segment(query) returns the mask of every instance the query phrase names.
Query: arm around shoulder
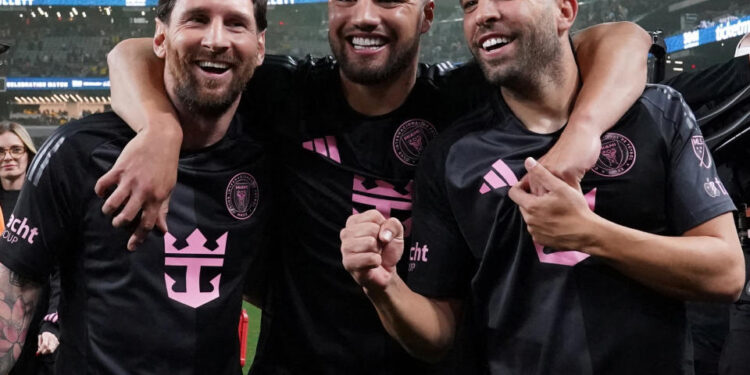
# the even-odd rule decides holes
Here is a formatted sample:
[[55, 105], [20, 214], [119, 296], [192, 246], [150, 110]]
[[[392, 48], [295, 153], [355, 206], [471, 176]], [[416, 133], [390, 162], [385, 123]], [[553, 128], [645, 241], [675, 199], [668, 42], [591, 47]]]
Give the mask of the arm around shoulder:
[[651, 39], [647, 32], [635, 24], [627, 22], [595, 25], [576, 34], [573, 39], [582, 80], [582, 85], [569, 119], [568, 125], [555, 145], [541, 160], [542, 164], [570, 184], [575, 184], [596, 161], [601, 147], [600, 136], [617, 123], [620, 119], [638, 99], [645, 88], [647, 72], [647, 55], [651, 45]]

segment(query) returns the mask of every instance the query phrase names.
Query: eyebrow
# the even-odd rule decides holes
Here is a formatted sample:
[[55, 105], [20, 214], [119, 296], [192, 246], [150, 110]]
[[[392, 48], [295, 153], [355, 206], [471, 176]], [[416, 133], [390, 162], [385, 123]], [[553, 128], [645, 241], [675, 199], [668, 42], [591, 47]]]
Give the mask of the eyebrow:
[[[211, 8], [207, 7], [197, 7], [190, 9], [185, 12], [181, 19], [184, 20], [194, 16], [207, 15], [211, 13]], [[246, 23], [251, 24], [251, 19], [248, 14], [241, 12], [231, 11], [226, 18], [235, 18], [241, 20]]]

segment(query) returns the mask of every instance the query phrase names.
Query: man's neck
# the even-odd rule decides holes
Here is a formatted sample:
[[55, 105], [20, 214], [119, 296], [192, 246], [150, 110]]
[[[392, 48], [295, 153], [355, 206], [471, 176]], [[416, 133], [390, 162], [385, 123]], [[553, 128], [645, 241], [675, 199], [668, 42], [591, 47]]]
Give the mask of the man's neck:
[[176, 103], [175, 106], [183, 132], [182, 150], [196, 150], [210, 146], [216, 143], [222, 139], [228, 130], [241, 99], [241, 94], [226, 111], [219, 115], [206, 116], [190, 111], [184, 104]]
[[365, 85], [356, 83], [348, 79], [340, 70], [342, 89], [345, 97], [349, 105], [357, 112], [367, 116], [378, 116], [387, 114], [399, 108], [406, 100], [414, 86], [416, 81], [417, 71], [417, 64], [416, 62], [393, 79], [372, 85]]
[[564, 46], [561, 50], [562, 55], [558, 68], [548, 68], [537, 82], [530, 83], [527, 87], [519, 89], [506, 87], [500, 87], [501, 93], [508, 106], [529, 131], [542, 134], [549, 134], [557, 131], [567, 124], [568, 119], [576, 100], [580, 85], [580, 79], [577, 65], [571, 49]]

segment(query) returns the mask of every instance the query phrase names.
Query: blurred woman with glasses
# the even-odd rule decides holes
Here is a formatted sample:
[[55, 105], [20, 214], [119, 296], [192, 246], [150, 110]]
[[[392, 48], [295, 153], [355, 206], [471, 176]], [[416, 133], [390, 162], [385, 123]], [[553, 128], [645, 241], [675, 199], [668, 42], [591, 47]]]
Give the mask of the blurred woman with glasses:
[[[57, 308], [59, 297], [59, 278], [56, 272], [51, 279], [50, 287], [44, 288], [43, 293], [49, 293], [49, 297], [42, 296], [26, 336], [28, 341], [10, 374], [15, 375], [42, 375], [53, 374], [55, 356], [53, 354], [59, 344], [59, 328], [57, 316]], [[12, 122], [0, 121], [0, 213], [0, 228], [4, 230], [15, 205], [24, 182], [28, 168], [37, 151], [28, 132], [22, 125]], [[19, 345], [18, 341], [24, 336], [6, 329], [0, 332], [0, 347]], [[0, 308], [17, 308], [6, 301], [0, 299]], [[49, 306], [44, 306], [42, 301], [49, 301]]]
[[25, 178], [27, 170], [31, 160], [35, 156], [37, 151], [27, 130], [19, 124], [11, 122], [0, 122], [0, 183], [3, 187], [0, 191], [0, 209], [2, 209], [3, 226], [7, 221], [14, 207]]

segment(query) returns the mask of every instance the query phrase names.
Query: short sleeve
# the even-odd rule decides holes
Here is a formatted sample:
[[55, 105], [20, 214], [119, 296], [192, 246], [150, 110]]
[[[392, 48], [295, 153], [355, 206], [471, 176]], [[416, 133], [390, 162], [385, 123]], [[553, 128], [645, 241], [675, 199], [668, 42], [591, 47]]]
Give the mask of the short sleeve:
[[[66, 166], [61, 148], [66, 141], [66, 134], [58, 129], [46, 142], [35, 157], [27, 172], [27, 177], [14, 210], [0, 239], [0, 262], [13, 271], [29, 278], [42, 282], [46, 282], [56, 263], [56, 252], [65, 247], [71, 232], [70, 224], [75, 203], [66, 196], [70, 189], [71, 182], [76, 180], [74, 171], [81, 160], [69, 160]], [[79, 190], [85, 187], [78, 186]]]
[[445, 183], [445, 159], [443, 155], [441, 142], [434, 142], [428, 148], [418, 166], [416, 174], [413, 213], [412, 242], [408, 252], [408, 268], [407, 283], [412, 290], [428, 297], [439, 298], [463, 298], [469, 289], [470, 278], [473, 273], [474, 261], [451, 208], [450, 202]]
[[672, 99], [671, 108], [665, 112], [664, 120], [671, 123], [666, 128], [672, 128], [673, 132], [668, 139], [669, 155], [668, 206], [672, 229], [676, 234], [680, 234], [722, 214], [736, 210], [727, 190], [718, 175], [714, 160], [707, 146], [693, 114], [677, 93]]

